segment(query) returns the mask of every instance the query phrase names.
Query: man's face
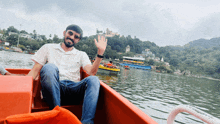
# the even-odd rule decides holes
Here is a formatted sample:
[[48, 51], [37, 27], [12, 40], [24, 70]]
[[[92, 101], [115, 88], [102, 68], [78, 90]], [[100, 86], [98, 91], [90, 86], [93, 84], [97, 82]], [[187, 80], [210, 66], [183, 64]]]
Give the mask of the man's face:
[[72, 47], [73, 46], [80, 41], [80, 34], [72, 30], [66, 30], [68, 31], [64, 31], [64, 43], [66, 46], [67, 47]]

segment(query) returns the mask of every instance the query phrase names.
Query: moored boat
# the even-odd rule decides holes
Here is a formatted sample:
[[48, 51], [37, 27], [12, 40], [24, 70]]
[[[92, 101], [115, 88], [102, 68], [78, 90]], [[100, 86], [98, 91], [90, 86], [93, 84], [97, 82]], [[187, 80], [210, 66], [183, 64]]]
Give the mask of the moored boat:
[[120, 69], [118, 68], [108, 67], [101, 65], [99, 65], [99, 69], [110, 71], [116, 72], [120, 72]]
[[129, 66], [131, 68], [140, 69], [147, 70], [151, 70], [151, 66], [137, 65], [126, 63], [120, 63], [121, 66]]
[[125, 65], [124, 68], [126, 69], [130, 69], [130, 67]]
[[101, 65], [99, 65], [99, 68], [98, 73], [110, 75], [118, 75], [119, 71], [120, 73], [120, 68], [107, 66]]
[[[40, 83], [40, 79], [34, 80], [33, 82], [32, 77], [26, 76], [0, 76], [1, 84], [6, 84], [10, 86], [8, 88], [0, 89], [0, 95], [10, 101], [8, 102], [0, 102], [0, 107], [1, 113], [5, 113], [0, 115], [0, 120], [12, 115], [16, 115], [28, 113], [47, 112], [49, 109], [48, 105], [42, 100], [40, 92], [41, 88]], [[151, 118], [130, 102], [114, 90], [100, 80], [101, 87], [100, 88], [100, 95], [97, 108], [96, 115], [94, 121], [97, 124], [128, 124], [126, 123], [133, 124], [156, 124], [156, 122]], [[70, 111], [80, 120], [82, 113], [82, 101], [81, 104], [76, 105], [72, 105], [60, 106]], [[31, 69], [6, 69], [10, 72], [16, 74], [27, 74]], [[86, 78], [84, 77], [89, 76], [81, 69], [81, 79]], [[24, 102], [23, 106], [16, 105], [20, 102]], [[17, 86], [26, 87], [22, 89], [17, 88]], [[17, 95], [19, 98], [15, 99], [13, 97]], [[15, 103], [17, 104], [8, 104], [9, 103]], [[21, 101], [16, 101], [20, 99]], [[26, 108], [24, 109], [21, 108]]]

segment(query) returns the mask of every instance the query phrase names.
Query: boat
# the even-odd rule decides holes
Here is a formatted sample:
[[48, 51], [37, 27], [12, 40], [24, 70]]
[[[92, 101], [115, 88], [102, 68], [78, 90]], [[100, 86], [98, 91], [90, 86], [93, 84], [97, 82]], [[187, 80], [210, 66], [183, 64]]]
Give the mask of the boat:
[[99, 65], [99, 68], [98, 73], [103, 74], [113, 75], [117, 75], [120, 71], [120, 68], [115, 67], [117, 68], [101, 65]]
[[123, 67], [126, 69], [130, 69], [130, 67], [126, 65]]
[[122, 66], [129, 66], [131, 68], [140, 69], [147, 70], [151, 70], [151, 66], [145, 66], [144, 64], [145, 58], [139, 57], [129, 57], [123, 56], [123, 63], [118, 63]]
[[[81, 123], [80, 121], [82, 113], [82, 102], [77, 105], [66, 105], [59, 108], [55, 107], [55, 110], [49, 110], [49, 106], [46, 103], [42, 98], [41, 93], [40, 77], [33, 81], [32, 76], [0, 76], [0, 112], [0, 124], [3, 124], [7, 119], [11, 119], [15, 121], [20, 121], [20, 124], [24, 121], [33, 121], [35, 118], [35, 122], [40, 121], [44, 121], [41, 119], [48, 116], [41, 116], [47, 114], [54, 115], [50, 113], [55, 111], [62, 110], [70, 112], [75, 115], [68, 116], [70, 119], [63, 119], [66, 124], [68, 120], [76, 120], [75, 123]], [[101, 81], [100, 82], [100, 95], [99, 100], [97, 105], [97, 109], [94, 121], [95, 124], [154, 124], [158, 123], [150, 117], [125, 98], [110, 87]], [[25, 75], [29, 73], [30, 69], [16, 69], [6, 68], [7, 71], [14, 74], [25, 74]], [[81, 70], [81, 80], [89, 75], [85, 71]], [[33, 119], [19, 119], [27, 116]], [[54, 123], [61, 121], [55, 119], [51, 120]], [[49, 122], [48, 117], [46, 122]], [[64, 118], [62, 114], [59, 115]], [[14, 122], [10, 124], [15, 124]]]
[[[42, 100], [41, 93], [40, 76], [34, 81], [31, 76], [0, 76], [0, 124], [25, 124], [29, 123], [34, 124], [64, 124], [81, 124], [80, 120], [82, 113], [82, 100], [79, 105], [74, 105], [56, 106], [53, 110], [49, 110], [49, 106]], [[153, 124], [157, 124], [157, 122], [147, 115], [133, 104], [114, 90], [100, 80], [101, 87], [100, 88], [100, 95], [99, 100], [97, 105], [97, 109], [94, 121], [95, 124]], [[183, 105], [179, 105], [173, 109], [169, 115], [167, 120], [167, 124], [173, 124], [175, 119], [176, 115], [181, 112], [186, 112], [198, 118], [207, 123], [212, 124], [220, 124], [220, 119], [214, 117], [196, 108], [189, 106]], [[7, 71], [14, 74], [18, 74], [25, 75], [29, 73], [30, 69], [12, 69], [8, 68]], [[81, 80], [89, 75], [85, 71], [81, 70]]]
[[121, 66], [129, 66], [131, 68], [140, 69], [147, 70], [151, 70], [151, 66], [138, 65], [126, 63], [120, 63]]
[[118, 68], [109, 67], [101, 65], [99, 65], [99, 69], [110, 71], [116, 72], [120, 72], [120, 69]]

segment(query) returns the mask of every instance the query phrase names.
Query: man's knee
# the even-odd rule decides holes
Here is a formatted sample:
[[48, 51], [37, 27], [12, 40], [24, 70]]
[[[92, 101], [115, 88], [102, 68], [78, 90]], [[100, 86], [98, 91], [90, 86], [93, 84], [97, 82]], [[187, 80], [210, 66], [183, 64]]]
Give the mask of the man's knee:
[[41, 79], [41, 83], [43, 86], [45, 82], [46, 84], [44, 85], [53, 85], [54, 82], [59, 80], [59, 71], [57, 67], [55, 66], [57, 65], [52, 64], [48, 63], [50, 64], [45, 64], [42, 68], [40, 72]]
[[43, 71], [48, 70], [46, 71], [51, 70], [58, 70], [57, 66], [55, 64], [49, 63], [47, 64], [46, 64], [42, 67], [41, 71]]
[[41, 76], [42, 74], [44, 75], [47, 74], [45, 75], [49, 74], [53, 74], [59, 72], [59, 71], [56, 65], [49, 63], [47, 64], [45, 64], [42, 68], [40, 72]]
[[91, 76], [87, 77], [89, 81], [87, 81], [91, 83], [91, 85], [94, 85], [100, 87], [100, 81], [98, 77], [96, 76]]

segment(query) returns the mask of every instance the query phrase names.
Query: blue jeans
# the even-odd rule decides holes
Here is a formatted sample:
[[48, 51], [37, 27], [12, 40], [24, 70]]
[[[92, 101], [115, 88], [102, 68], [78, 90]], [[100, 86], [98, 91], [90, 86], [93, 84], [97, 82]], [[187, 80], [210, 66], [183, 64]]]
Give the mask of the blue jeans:
[[80, 103], [81, 100], [83, 100], [82, 116], [81, 121], [83, 123], [94, 123], [94, 119], [98, 100], [99, 95], [100, 83], [98, 77], [94, 76], [90, 76], [84, 79], [79, 82], [75, 82], [68, 80], [59, 80], [59, 71], [57, 67], [53, 64], [48, 63], [50, 64], [45, 64], [42, 68], [40, 72], [41, 80], [42, 92], [44, 100], [49, 104], [50, 109], [53, 109], [56, 105], [60, 106], [66, 104], [75, 104]]

